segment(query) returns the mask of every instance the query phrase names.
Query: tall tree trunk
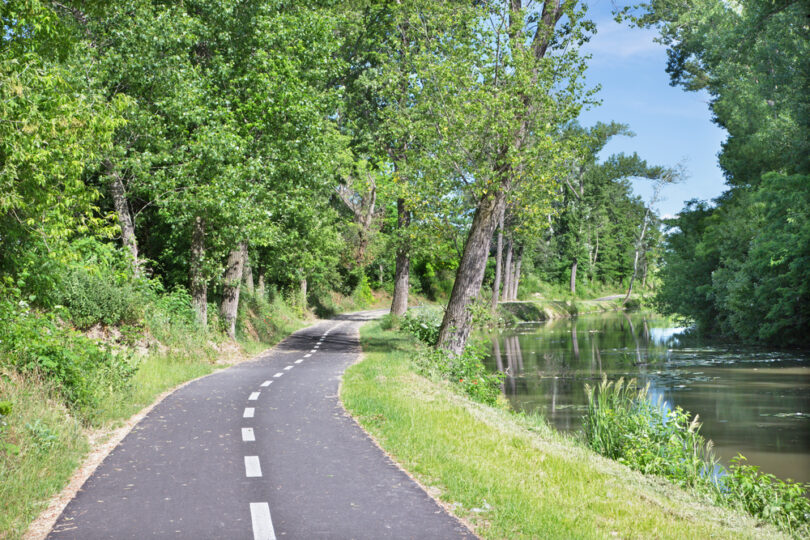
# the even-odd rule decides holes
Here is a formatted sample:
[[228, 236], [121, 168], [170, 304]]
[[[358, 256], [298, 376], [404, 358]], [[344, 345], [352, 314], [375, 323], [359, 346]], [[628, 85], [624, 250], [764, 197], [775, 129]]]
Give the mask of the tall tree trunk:
[[226, 324], [226, 330], [229, 337], [235, 340], [235, 326], [238, 309], [240, 289], [242, 278], [245, 246], [243, 241], [237, 248], [230, 251], [224, 276], [223, 295], [220, 307], [220, 312]]
[[570, 285], [570, 292], [575, 295], [576, 289], [576, 278], [578, 262], [576, 258], [573, 261], [571, 268]]
[[510, 238], [507, 243], [506, 258], [504, 265], [504, 283], [501, 298], [502, 301], [509, 301], [509, 292], [511, 284], [512, 272], [512, 266], [513, 248], [512, 239]]
[[207, 328], [207, 280], [204, 275], [203, 262], [205, 254], [205, 222], [202, 217], [197, 216], [194, 221], [193, 228], [191, 245], [190, 276], [190, 286], [193, 306], [197, 317], [198, 324], [203, 328]]
[[498, 300], [499, 300], [502, 277], [502, 263], [503, 241], [504, 215], [502, 214], [499, 218], [497, 240], [495, 257], [496, 261], [495, 276], [492, 293], [490, 311], [494, 314], [497, 310]]
[[122, 235], [122, 242], [124, 246], [130, 252], [132, 259], [132, 268], [134, 273], [138, 274], [140, 270], [139, 266], [137, 240], [135, 234], [134, 223], [126, 197], [126, 192], [124, 184], [120, 174], [113, 166], [110, 161], [106, 161], [105, 166], [110, 177], [110, 187], [116, 212]]
[[520, 278], [521, 267], [522, 263], [523, 249], [521, 246], [518, 251], [517, 260], [514, 270], [513, 275], [511, 282], [510, 294], [510, 298], [513, 302], [517, 300], [518, 287]]
[[[448, 351], [453, 355], [457, 356], [463, 351], [471, 330], [472, 315], [468, 308], [470, 304], [480, 291], [488, 257], [490, 242], [499, 217], [503, 211], [505, 200], [505, 191], [508, 185], [503, 185], [492, 196], [484, 195], [479, 201], [456, 275], [455, 281], [440, 329], [437, 346]], [[509, 177], [503, 177], [502, 184], [505, 184]]]
[[257, 292], [258, 296], [262, 298], [262, 299], [266, 299], [266, 293], [265, 274], [264, 269], [259, 269], [258, 271]]
[[250, 294], [254, 294], [254, 280], [252, 266], [249, 259], [249, 253], [247, 243], [244, 243], [243, 264], [244, 281], [247, 290]]
[[307, 304], [308, 285], [307, 278], [305, 277], [299, 280], [299, 296], [302, 308], [306, 308]]
[[397, 199], [397, 226], [400, 233], [400, 243], [397, 250], [396, 258], [395, 281], [394, 291], [390, 313], [393, 315], [400, 316], [404, 315], [408, 307], [410, 262], [409, 255], [409, 244], [405, 239], [403, 234], [410, 224], [410, 213], [405, 206], [405, 202], [403, 198]]
[[640, 253], [642, 249], [645, 235], [648, 223], [650, 208], [648, 207], [645, 213], [639, 238], [636, 245], [633, 270], [626, 295], [622, 302], [623, 306], [629, 299], [632, 291], [634, 281], [636, 277], [638, 269], [638, 264]]

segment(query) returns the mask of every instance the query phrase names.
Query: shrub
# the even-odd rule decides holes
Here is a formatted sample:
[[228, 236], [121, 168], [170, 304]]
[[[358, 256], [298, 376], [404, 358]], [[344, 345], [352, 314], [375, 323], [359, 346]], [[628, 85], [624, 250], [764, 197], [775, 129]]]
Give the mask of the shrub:
[[380, 318], [379, 326], [383, 330], [396, 330], [401, 328], [402, 318], [396, 315], [390, 314], [392, 313], [387, 313]]
[[420, 309], [408, 311], [401, 320], [401, 329], [414, 336], [422, 342], [432, 346], [436, 344], [438, 337], [441, 321], [438, 311], [432, 310]]
[[500, 373], [492, 373], [487, 370], [483, 362], [485, 355], [483, 348], [470, 344], [461, 355], [454, 356], [441, 349], [428, 349], [421, 351], [415, 358], [415, 363], [419, 371], [425, 375], [447, 380], [460, 389], [473, 400], [491, 405], [496, 404], [501, 393], [500, 387], [504, 375]]
[[57, 301], [67, 307], [72, 321], [78, 328], [88, 328], [99, 323], [106, 325], [133, 324], [139, 321], [142, 312], [143, 299], [132, 283], [117, 283], [111, 276], [92, 272], [84, 268], [72, 268], [61, 282], [57, 297]]
[[5, 353], [5, 361], [21, 373], [35, 373], [52, 382], [71, 407], [86, 418], [98, 404], [104, 393], [125, 388], [128, 380], [135, 372], [135, 364], [128, 355], [92, 340], [64, 326], [54, 314], [39, 314], [22, 301], [16, 303], [0, 301], [0, 351]]
[[356, 306], [360, 308], [365, 308], [372, 305], [375, 300], [367, 277], [364, 273], [360, 278], [359, 281], [352, 294], [352, 298]]
[[795, 536], [806, 537], [810, 534], [810, 500], [804, 495], [810, 488], [810, 484], [805, 484], [781, 480], [772, 475], [759, 472], [759, 467], [745, 464], [746, 459], [742, 454], [732, 459], [728, 474], [722, 477], [723, 497], [732, 503], [738, 504], [752, 516], [775, 524], [782, 529]]

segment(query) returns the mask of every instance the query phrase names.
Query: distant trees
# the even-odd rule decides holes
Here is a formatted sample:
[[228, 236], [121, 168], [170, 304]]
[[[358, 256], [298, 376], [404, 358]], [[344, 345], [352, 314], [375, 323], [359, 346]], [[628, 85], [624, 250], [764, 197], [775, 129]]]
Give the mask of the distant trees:
[[666, 222], [671, 228], [664, 257], [663, 284], [658, 299], [661, 310], [693, 318], [704, 331], [783, 345], [807, 344], [810, 327], [807, 311], [807, 280], [808, 244], [805, 239], [810, 220], [806, 207], [810, 158], [810, 43], [807, 3], [795, 0], [777, 1], [751, 0], [730, 4], [716, 0], [701, 0], [688, 5], [670, 1], [642, 4], [639, 9], [625, 11], [637, 25], [659, 28], [670, 58], [667, 67], [674, 83], [692, 91], [704, 89], [710, 94], [714, 121], [729, 132], [718, 159], [730, 187], [712, 206], [693, 200], [676, 219]]

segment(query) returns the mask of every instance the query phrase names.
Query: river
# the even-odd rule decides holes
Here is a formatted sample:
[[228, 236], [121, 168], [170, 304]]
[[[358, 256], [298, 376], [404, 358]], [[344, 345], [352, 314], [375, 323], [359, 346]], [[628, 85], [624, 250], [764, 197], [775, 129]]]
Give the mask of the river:
[[583, 385], [599, 382], [603, 371], [610, 379], [637, 378], [641, 386], [649, 382], [653, 399], [663, 396], [664, 403], [671, 407], [678, 406], [700, 416], [703, 435], [713, 441], [723, 464], [740, 452], [753, 464], [779, 477], [810, 483], [810, 352], [776, 351], [735, 344], [706, 341], [690, 336], [666, 318], [648, 314], [609, 313], [528, 325], [492, 335], [492, 353], [487, 362], [490, 369], [505, 371], [504, 392], [516, 410], [542, 413], [551, 424], [564, 431], [579, 431], [587, 400]]

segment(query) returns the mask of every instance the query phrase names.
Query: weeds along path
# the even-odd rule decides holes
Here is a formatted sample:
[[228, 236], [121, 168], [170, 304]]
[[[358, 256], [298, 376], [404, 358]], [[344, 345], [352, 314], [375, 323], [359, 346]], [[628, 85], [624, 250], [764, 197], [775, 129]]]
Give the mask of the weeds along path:
[[462, 524], [448, 514], [375, 446], [365, 433], [344, 412], [337, 396], [341, 374], [359, 355], [358, 327], [381, 312], [361, 312], [338, 317], [295, 333], [258, 360], [239, 365], [191, 383], [166, 398], [145, 417], [98, 468], [62, 513], [48, 539], [234, 538], [259, 539], [288, 538], [461, 538], [474, 536]]

